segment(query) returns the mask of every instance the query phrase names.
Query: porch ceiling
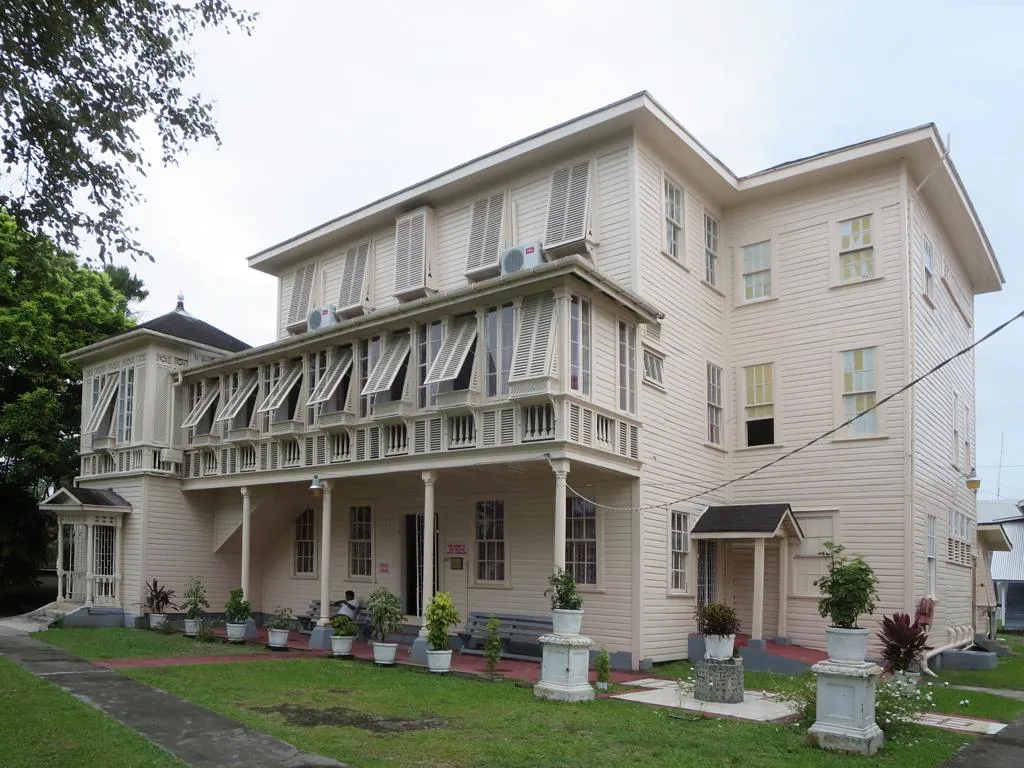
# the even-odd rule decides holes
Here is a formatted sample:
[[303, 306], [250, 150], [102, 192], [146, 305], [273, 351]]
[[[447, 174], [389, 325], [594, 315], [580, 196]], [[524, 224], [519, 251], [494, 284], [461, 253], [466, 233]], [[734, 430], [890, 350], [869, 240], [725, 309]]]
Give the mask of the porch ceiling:
[[989, 550], [1007, 552], [1012, 551], [1013, 546], [1001, 524], [997, 523], [990, 523], [977, 525], [977, 539]]
[[691, 539], [761, 538], [789, 537], [803, 539], [803, 533], [787, 502], [767, 504], [708, 506], [691, 531]]

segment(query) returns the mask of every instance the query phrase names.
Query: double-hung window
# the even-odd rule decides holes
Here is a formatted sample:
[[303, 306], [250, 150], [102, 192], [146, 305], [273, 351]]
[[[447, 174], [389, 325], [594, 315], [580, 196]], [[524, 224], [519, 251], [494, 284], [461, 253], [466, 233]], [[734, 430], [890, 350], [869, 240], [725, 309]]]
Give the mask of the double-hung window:
[[566, 501], [566, 569], [571, 573], [578, 584], [594, 585], [598, 584], [598, 557], [597, 514], [596, 507], [591, 501], [572, 495]]
[[591, 387], [591, 306], [589, 301], [575, 295], [571, 297], [570, 310], [570, 388], [585, 396], [589, 396]]
[[636, 338], [637, 330], [635, 325], [620, 321], [618, 325], [618, 397], [620, 409], [632, 414], [636, 414]]
[[935, 297], [934, 290], [935, 257], [934, 250], [934, 246], [929, 238], [925, 236], [923, 242], [923, 290], [925, 297], [933, 301]]
[[350, 510], [349, 565], [349, 572], [351, 577], [371, 577], [373, 573], [372, 534], [372, 508], [368, 506], [352, 506]]
[[294, 536], [294, 576], [309, 576], [315, 574], [315, 514], [313, 508], [307, 508], [296, 518]]
[[126, 443], [132, 441], [134, 406], [134, 389], [135, 371], [134, 367], [121, 369], [117, 398], [117, 441]]
[[705, 256], [705, 281], [712, 286], [717, 285], [717, 270], [719, 246], [719, 224], [718, 220], [706, 212], [704, 212]]
[[444, 323], [439, 320], [429, 324], [420, 324], [418, 332], [418, 355], [417, 359], [418, 371], [418, 388], [417, 405], [421, 408], [435, 405], [439, 384], [435, 383], [427, 384], [426, 380], [431, 366], [436, 359], [444, 341]]
[[671, 510], [670, 515], [670, 556], [671, 590], [676, 591], [686, 591], [686, 562], [689, 549], [688, 516], [679, 510]]
[[[381, 338], [377, 336], [370, 339], [364, 339], [359, 342], [359, 392], [361, 393], [367, 384], [370, 372], [374, 369], [379, 361], [381, 353]], [[374, 399], [374, 395], [359, 395], [359, 417], [368, 417], [370, 407]]]
[[684, 234], [684, 194], [683, 189], [672, 181], [666, 175], [664, 183], [665, 252], [678, 260], [685, 255]]
[[844, 421], [853, 418], [862, 413], [849, 427], [850, 433], [854, 435], [872, 435], [877, 433], [877, 411], [863, 412], [875, 406], [877, 399], [876, 366], [877, 348], [863, 348], [842, 352], [843, 370], [843, 391]]
[[503, 500], [476, 502], [475, 525], [476, 563], [476, 580], [482, 582], [504, 582], [506, 577], [505, 522]]
[[926, 548], [927, 578], [926, 593], [931, 596], [936, 596], [937, 592], [937, 572], [936, 549], [936, 532], [937, 520], [935, 516], [927, 515], [926, 540]]
[[707, 371], [707, 408], [708, 442], [714, 445], [722, 446], [723, 406], [723, 395], [722, 391], [723, 381], [723, 371], [721, 367], [709, 362], [706, 367]]
[[771, 279], [771, 241], [763, 241], [742, 247], [742, 268], [743, 300], [747, 302], [770, 297], [772, 292]]
[[948, 515], [947, 559], [952, 563], [963, 566], [970, 566], [972, 562], [972, 544], [973, 538], [972, 521], [964, 514], [950, 507]]
[[744, 416], [746, 445], [749, 447], [775, 444], [775, 436], [773, 364], [761, 364], [745, 368], [745, 403]]
[[[308, 360], [307, 391], [311, 393], [316, 391], [327, 372], [328, 366], [328, 350], [321, 350], [317, 352], [310, 353]], [[308, 404], [309, 398], [307, 396], [307, 424], [311, 425], [316, 423], [316, 419], [321, 406], [317, 404]]]
[[840, 282], [851, 282], [875, 277], [875, 258], [872, 231], [872, 216], [870, 214], [838, 222], [840, 238], [839, 255]]
[[507, 395], [510, 373], [512, 364], [515, 327], [515, 310], [513, 304], [509, 303], [501, 306], [493, 306], [488, 309], [485, 316], [486, 380], [486, 396], [491, 397]]

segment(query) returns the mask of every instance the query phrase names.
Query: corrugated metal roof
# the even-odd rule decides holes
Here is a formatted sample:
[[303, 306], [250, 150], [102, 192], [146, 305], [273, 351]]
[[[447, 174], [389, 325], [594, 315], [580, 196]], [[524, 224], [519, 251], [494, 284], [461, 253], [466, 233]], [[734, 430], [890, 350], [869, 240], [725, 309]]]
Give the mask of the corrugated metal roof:
[[1013, 548], [1010, 552], [994, 552], [992, 557], [991, 574], [992, 581], [1024, 581], [1024, 517], [1019, 520], [1002, 523], [1002, 527], [1011, 543]]
[[1015, 518], [1022, 517], [1022, 511], [1020, 507], [1024, 502], [1017, 502], [1006, 500], [987, 500], [977, 502], [978, 523], [986, 523]]

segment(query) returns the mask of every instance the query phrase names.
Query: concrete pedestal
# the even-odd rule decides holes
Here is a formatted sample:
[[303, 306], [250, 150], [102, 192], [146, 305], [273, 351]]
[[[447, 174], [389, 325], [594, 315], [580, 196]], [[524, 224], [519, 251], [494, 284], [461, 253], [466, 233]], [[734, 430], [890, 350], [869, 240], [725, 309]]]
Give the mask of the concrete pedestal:
[[571, 702], [590, 700], [594, 698], [594, 690], [589, 684], [589, 652], [592, 642], [590, 638], [579, 635], [560, 635], [553, 634], [540, 636], [539, 640], [542, 645], [542, 657], [541, 680], [534, 687], [535, 695], [540, 698]]
[[743, 703], [744, 697], [743, 664], [742, 659], [735, 658], [726, 660], [714, 660], [708, 659], [697, 661], [695, 667], [694, 698], [700, 701], [723, 703]]
[[877, 681], [883, 669], [877, 665], [868, 663], [850, 664], [827, 660], [812, 667], [812, 671], [817, 674], [817, 719], [808, 732], [819, 748], [840, 752], [873, 755], [881, 748], [885, 737], [875, 721], [875, 694]]
[[418, 635], [413, 641], [407, 661], [412, 664], [427, 666], [427, 657], [426, 653], [429, 649], [426, 636], [422, 635]]
[[331, 638], [333, 631], [332, 626], [320, 626], [318, 625], [313, 628], [309, 638], [307, 647], [312, 650], [331, 650]]

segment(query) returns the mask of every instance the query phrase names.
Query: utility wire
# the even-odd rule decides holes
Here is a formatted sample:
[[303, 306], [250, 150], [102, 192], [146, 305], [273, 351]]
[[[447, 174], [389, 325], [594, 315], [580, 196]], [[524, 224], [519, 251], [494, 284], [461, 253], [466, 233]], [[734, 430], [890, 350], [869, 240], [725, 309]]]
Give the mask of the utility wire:
[[714, 493], [768, 469], [847, 427], [859, 418], [871, 412], [917, 385], [955, 360], [971, 351], [982, 343], [1000, 332], [1015, 321], [1024, 317], [1024, 309], [987, 333], [976, 341], [937, 364], [899, 389], [878, 401], [870, 407], [831, 429], [764, 464], [754, 468], [738, 476], [707, 489], [674, 501], [640, 507], [619, 507], [600, 504], [588, 498], [566, 483], [567, 490], [576, 496], [601, 508], [614, 511], [643, 511], [667, 508], [692, 501]]

